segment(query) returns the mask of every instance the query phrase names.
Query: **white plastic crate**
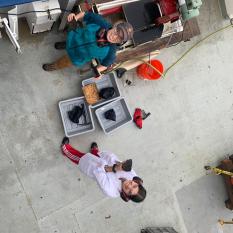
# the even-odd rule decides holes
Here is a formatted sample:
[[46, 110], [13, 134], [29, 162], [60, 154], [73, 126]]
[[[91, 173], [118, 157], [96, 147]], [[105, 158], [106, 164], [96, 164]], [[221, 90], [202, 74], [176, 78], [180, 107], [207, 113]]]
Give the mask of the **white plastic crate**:
[[[93, 120], [91, 112], [89, 107], [85, 100], [84, 96], [80, 97], [79, 97], [62, 101], [59, 102], [59, 107], [62, 120], [65, 133], [65, 134], [67, 137], [71, 137], [86, 133], [93, 131], [95, 129]], [[84, 109], [86, 117], [86, 121], [91, 123], [89, 124], [83, 124], [85, 119], [84, 120], [83, 115], [80, 119], [80, 124], [73, 123], [69, 118], [67, 112], [73, 109], [74, 106], [77, 106], [81, 104], [84, 104]]]
[[98, 91], [99, 91], [104, 88], [108, 87], [112, 87], [115, 89], [115, 93], [114, 96], [106, 100], [107, 99], [101, 99], [96, 103], [92, 105], [90, 105], [91, 108], [95, 108], [100, 106], [104, 104], [106, 104], [120, 97], [121, 95], [117, 81], [117, 80], [116, 76], [114, 72], [112, 72], [110, 73], [105, 75], [100, 79], [92, 78], [83, 80], [82, 82], [82, 86], [84, 86], [92, 83], [96, 83], [96, 84]]
[[[132, 121], [132, 116], [126, 103], [124, 98], [122, 97], [123, 98], [118, 98], [118, 99], [103, 106], [97, 109], [96, 109], [95, 113], [102, 129], [103, 129], [104, 133], [108, 134], [112, 132], [126, 124]], [[104, 113], [112, 108], [115, 111], [116, 115], [116, 121], [112, 121], [105, 118]]]

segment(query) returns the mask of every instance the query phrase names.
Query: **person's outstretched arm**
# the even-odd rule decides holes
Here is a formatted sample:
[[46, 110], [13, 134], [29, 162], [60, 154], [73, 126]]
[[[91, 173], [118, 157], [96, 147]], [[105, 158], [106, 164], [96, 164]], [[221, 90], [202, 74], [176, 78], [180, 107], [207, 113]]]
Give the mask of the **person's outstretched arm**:
[[90, 24], [96, 24], [100, 26], [102, 28], [108, 29], [111, 28], [111, 24], [106, 21], [101, 15], [89, 12], [81, 12], [77, 14], [71, 13], [69, 14], [67, 18], [67, 21], [70, 22], [73, 20], [77, 20], [75, 21], [81, 20], [79, 21], [83, 20], [85, 23]]
[[69, 14], [67, 18], [67, 21], [70, 22], [73, 20], [77, 20], [75, 21], [82, 20], [84, 18], [85, 14], [85, 12], [81, 12], [77, 14], [71, 13]]

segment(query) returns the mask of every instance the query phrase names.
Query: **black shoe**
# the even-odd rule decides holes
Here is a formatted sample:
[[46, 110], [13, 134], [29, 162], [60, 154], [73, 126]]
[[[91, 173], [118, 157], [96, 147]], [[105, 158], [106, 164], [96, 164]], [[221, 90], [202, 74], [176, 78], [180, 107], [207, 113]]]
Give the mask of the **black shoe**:
[[127, 171], [131, 171], [132, 167], [132, 159], [128, 159], [130, 160], [125, 160], [127, 161], [123, 162], [122, 167], [123, 170], [129, 172]]
[[43, 70], [48, 71], [52, 71], [56, 70], [55, 65], [53, 64], [43, 64], [42, 66]]
[[69, 138], [68, 137], [64, 137], [61, 144], [62, 146], [66, 144], [69, 144]]
[[94, 148], [98, 149], [98, 146], [96, 142], [92, 142], [91, 147], [91, 149], [95, 149]]
[[66, 48], [66, 42], [64, 41], [62, 42], [56, 42], [54, 45], [55, 49], [60, 50], [62, 50]]

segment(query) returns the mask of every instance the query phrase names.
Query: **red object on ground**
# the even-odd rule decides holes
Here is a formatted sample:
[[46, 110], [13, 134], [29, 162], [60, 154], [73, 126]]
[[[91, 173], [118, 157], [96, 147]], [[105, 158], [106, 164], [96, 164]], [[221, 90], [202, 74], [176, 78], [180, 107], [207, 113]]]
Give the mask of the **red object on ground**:
[[[145, 63], [140, 65], [137, 68], [137, 72], [138, 76], [140, 79], [149, 80], [155, 80], [160, 78], [161, 76], [157, 71], [148, 65], [148, 64]], [[159, 72], [163, 73], [164, 69], [162, 63], [158, 60], [152, 60], [150, 63], [152, 66], [156, 68]]]
[[142, 119], [143, 121], [142, 116], [142, 110], [140, 108], [136, 108], [134, 113], [133, 120], [135, 123], [137, 127], [141, 129], [142, 127]]

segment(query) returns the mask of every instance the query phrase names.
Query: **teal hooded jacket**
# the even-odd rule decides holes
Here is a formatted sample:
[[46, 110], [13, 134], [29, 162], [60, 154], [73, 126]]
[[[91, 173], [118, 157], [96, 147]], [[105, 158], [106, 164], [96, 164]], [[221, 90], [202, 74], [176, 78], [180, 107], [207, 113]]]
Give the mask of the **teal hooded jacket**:
[[96, 35], [97, 31], [101, 28], [103, 28], [107, 30], [111, 28], [111, 24], [109, 24], [102, 16], [93, 13], [87, 12], [84, 16], [83, 20], [84, 24], [84, 28], [78, 28], [69, 32], [68, 33], [66, 41], [66, 50], [73, 64], [78, 67], [82, 67], [85, 63], [90, 62], [94, 58], [99, 60], [100, 64], [107, 67], [114, 63], [116, 56], [117, 45], [109, 43], [105, 46], [98, 46]]

